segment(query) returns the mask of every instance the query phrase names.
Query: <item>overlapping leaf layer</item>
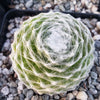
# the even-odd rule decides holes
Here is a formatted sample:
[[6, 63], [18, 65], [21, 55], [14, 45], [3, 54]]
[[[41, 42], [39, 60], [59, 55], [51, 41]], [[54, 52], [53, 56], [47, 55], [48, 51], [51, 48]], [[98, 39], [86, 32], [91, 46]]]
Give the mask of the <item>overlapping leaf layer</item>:
[[31, 17], [22, 24], [19, 30], [15, 33], [14, 37], [14, 41], [12, 45], [12, 52], [10, 56], [13, 64], [14, 69], [16, 72], [20, 80], [24, 82], [28, 87], [33, 89], [40, 93], [40, 94], [45, 93], [51, 94], [65, 92], [74, 89], [82, 80], [86, 79], [91, 68], [93, 63], [94, 57], [93, 58], [94, 45], [90, 32], [86, 26], [80, 21], [72, 17], [71, 15], [58, 12], [51, 12], [47, 13], [42, 13], [34, 17]]

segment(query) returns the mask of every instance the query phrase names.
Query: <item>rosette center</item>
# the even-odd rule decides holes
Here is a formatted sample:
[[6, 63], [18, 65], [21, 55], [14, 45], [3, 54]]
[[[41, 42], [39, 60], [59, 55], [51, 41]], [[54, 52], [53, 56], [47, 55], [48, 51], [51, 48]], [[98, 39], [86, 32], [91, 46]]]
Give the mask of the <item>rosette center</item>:
[[62, 52], [66, 52], [67, 48], [68, 50], [68, 45], [70, 44], [71, 36], [62, 30], [60, 29], [62, 28], [54, 28], [56, 29], [53, 28], [49, 31], [48, 32], [50, 33], [48, 37], [45, 38], [45, 45], [49, 47], [52, 51], [58, 53]]

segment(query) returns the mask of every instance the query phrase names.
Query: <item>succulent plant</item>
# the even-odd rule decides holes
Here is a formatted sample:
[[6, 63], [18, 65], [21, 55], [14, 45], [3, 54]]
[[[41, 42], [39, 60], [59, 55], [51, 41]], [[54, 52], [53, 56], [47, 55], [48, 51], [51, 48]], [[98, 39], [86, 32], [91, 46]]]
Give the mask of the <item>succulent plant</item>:
[[28, 88], [32, 88], [40, 94], [47, 93], [51, 95], [57, 93], [62, 93], [71, 90], [75, 89], [76, 85], [77, 87], [81, 81], [85, 80], [88, 75], [90, 70], [91, 70], [94, 59], [93, 53], [94, 51], [94, 43], [89, 30], [80, 20], [76, 19], [70, 15], [69, 14], [65, 14], [58, 12], [49, 12], [47, 13], [42, 13], [36, 16], [32, 17], [31, 16], [28, 20], [24, 21], [19, 30], [15, 33], [14, 37], [14, 41], [12, 44], [12, 51], [10, 57], [12, 61], [13, 67], [18, 76], [18, 77]]

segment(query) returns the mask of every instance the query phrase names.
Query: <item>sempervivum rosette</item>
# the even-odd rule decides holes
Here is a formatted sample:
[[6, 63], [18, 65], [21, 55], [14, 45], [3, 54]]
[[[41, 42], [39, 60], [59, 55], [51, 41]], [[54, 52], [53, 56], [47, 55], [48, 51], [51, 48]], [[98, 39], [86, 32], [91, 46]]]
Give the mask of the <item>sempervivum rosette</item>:
[[79, 83], [87, 77], [90, 70], [92, 66], [94, 57], [93, 58], [94, 45], [90, 32], [86, 26], [80, 21], [72, 17], [71, 15], [58, 12], [50, 12], [48, 13], [42, 13], [34, 17], [31, 17], [22, 24], [19, 30], [15, 33], [14, 40], [12, 47], [11, 59], [13, 64], [14, 69], [16, 72], [19, 78], [24, 84], [40, 93], [40, 94], [45, 93], [51, 94], [64, 92], [70, 90], [74, 89]]

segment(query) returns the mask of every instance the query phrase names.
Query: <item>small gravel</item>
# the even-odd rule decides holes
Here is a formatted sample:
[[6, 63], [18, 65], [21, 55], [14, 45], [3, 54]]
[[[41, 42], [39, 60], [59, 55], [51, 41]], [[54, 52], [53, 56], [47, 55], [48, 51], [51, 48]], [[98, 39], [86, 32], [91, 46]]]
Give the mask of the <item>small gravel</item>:
[[17, 92], [17, 88], [11, 87], [10, 90], [11, 95], [12, 94], [16, 94]]
[[[20, 9], [27, 10], [25, 9], [36, 10], [52, 10], [50, 9], [57, 11], [72, 11], [86, 13], [86, 12], [90, 13], [90, 12], [98, 14], [99, 13], [100, 13], [98, 10], [99, 0], [77, 0], [79, 1], [75, 0], [14, 0], [12, 1], [13, 3], [14, 4], [9, 6], [12, 8]], [[99, 23], [98, 21], [97, 25], [100, 29]], [[10, 28], [14, 25], [11, 25], [9, 29], [12, 29]]]
[[95, 41], [95, 46], [97, 51], [99, 51], [100, 49], [100, 41]]
[[25, 97], [24, 94], [19, 94], [19, 96], [20, 100], [24, 100]]
[[13, 82], [10, 82], [9, 86], [12, 87], [16, 88], [17, 86], [17, 84], [16, 83], [12, 81]]
[[12, 94], [9, 94], [7, 100], [13, 100], [14, 98]]
[[68, 93], [67, 96], [68, 96], [68, 100], [71, 100], [75, 97], [74, 96], [72, 93]]
[[39, 99], [38, 95], [36, 95], [32, 97], [31, 100], [38, 100]]
[[10, 31], [14, 26], [14, 24], [12, 23], [8, 25], [8, 30]]
[[100, 22], [99, 20], [96, 24], [97, 29], [100, 30]]
[[[100, 35], [96, 35], [92, 38], [95, 40], [100, 40]], [[98, 44], [95, 45], [99, 45], [99, 43], [95, 42]], [[98, 47], [100, 48], [100, 46], [98, 46], [97, 49], [98, 49]]]
[[18, 82], [18, 88], [19, 90], [23, 90], [24, 86], [22, 82]]
[[1, 60], [0, 62], [0, 66], [2, 66], [3, 62]]
[[23, 90], [23, 94], [26, 95], [27, 95], [27, 93], [28, 89], [26, 88], [24, 89]]
[[9, 90], [8, 86], [6, 86], [2, 88], [1, 91], [4, 95], [8, 95], [9, 94]]
[[89, 90], [92, 95], [97, 94], [97, 90], [93, 88], [89, 88], [91, 89]]
[[96, 67], [98, 73], [100, 76], [100, 67]]
[[100, 89], [100, 85], [99, 83], [96, 87], [99, 91]]
[[28, 0], [30, 1], [27, 1], [25, 5], [27, 7], [25, 8], [30, 8], [32, 6], [33, 2], [33, 0]]
[[59, 100], [60, 99], [60, 95], [56, 94], [54, 95], [54, 99]]
[[88, 92], [88, 100], [94, 100], [94, 98], [92, 94], [88, 91], [87, 94]]
[[51, 5], [52, 4], [48, 3], [42, 8], [46, 9], [51, 7]]
[[75, 97], [78, 93], [78, 92], [79, 91], [75, 90], [72, 92]]
[[95, 72], [91, 72], [91, 76], [93, 79], [97, 79], [97, 74]]
[[4, 75], [9, 75], [9, 70], [6, 68], [4, 68], [2, 72]]
[[87, 95], [84, 91], [80, 91], [77, 95], [76, 98], [79, 99], [83, 100], [87, 100], [88, 96]]
[[34, 91], [30, 89], [29, 91], [28, 89], [26, 96], [28, 100], [31, 99], [34, 93]]
[[49, 100], [50, 96], [48, 95], [43, 95], [42, 98], [44, 100]]
[[61, 98], [66, 97], [67, 93], [60, 93], [60, 97], [63, 97]]

